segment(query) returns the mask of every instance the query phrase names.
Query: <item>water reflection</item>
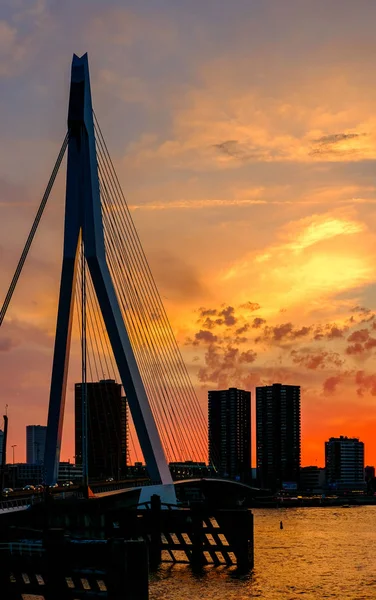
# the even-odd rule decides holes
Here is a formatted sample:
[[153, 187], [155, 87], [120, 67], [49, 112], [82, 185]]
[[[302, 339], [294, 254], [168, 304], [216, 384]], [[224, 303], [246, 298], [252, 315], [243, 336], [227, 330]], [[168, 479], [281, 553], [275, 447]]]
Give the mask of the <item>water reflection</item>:
[[[376, 506], [367, 506], [348, 509], [310, 508], [263, 510], [255, 510], [255, 570], [247, 576], [238, 575], [235, 568], [219, 567], [206, 567], [195, 573], [186, 565], [164, 566], [152, 578], [149, 600], [248, 600], [253, 597], [268, 600], [322, 600], [326, 598], [334, 600], [376, 600]], [[279, 527], [283, 521], [283, 530]]]

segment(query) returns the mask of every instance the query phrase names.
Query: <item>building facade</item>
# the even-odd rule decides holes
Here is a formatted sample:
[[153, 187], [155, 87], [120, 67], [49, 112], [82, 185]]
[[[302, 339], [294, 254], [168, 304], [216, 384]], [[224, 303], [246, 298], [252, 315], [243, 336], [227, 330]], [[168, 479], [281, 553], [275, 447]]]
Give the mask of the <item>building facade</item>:
[[251, 393], [237, 388], [231, 388], [227, 390], [208, 391], [209, 451], [209, 461], [216, 469], [219, 475], [242, 481], [250, 481], [251, 477]]
[[345, 436], [341, 436], [337, 438], [331, 437], [325, 444], [325, 457], [326, 479], [327, 486], [331, 489], [336, 490], [357, 490], [365, 488], [364, 465], [364, 443], [357, 438], [349, 438]]
[[311, 492], [321, 492], [325, 487], [325, 469], [317, 466], [307, 466], [301, 468], [300, 473], [300, 483], [299, 487], [302, 491]]
[[[88, 456], [88, 473], [90, 479], [101, 479], [109, 477], [119, 479], [126, 469], [127, 444], [127, 426], [126, 399], [122, 395], [122, 386], [113, 380], [109, 379], [86, 384], [87, 388]], [[75, 386], [75, 444], [76, 464], [82, 465], [82, 384], [78, 382]]]
[[257, 476], [260, 487], [274, 490], [283, 489], [295, 489], [299, 485], [301, 450], [301, 421], [300, 398], [300, 386], [285, 385], [277, 383], [270, 386], [256, 387], [256, 434]]
[[[8, 485], [13, 488], [19, 487], [23, 487], [27, 485], [34, 485], [43, 484], [45, 481], [45, 477], [44, 466], [41, 464], [16, 463], [16, 464], [7, 464], [8, 480]], [[82, 479], [82, 466], [73, 464], [68, 462], [60, 462], [58, 470], [58, 483], [62, 484], [66, 481], [70, 481], [73, 483], [80, 483]]]
[[26, 428], [26, 462], [29, 464], [42, 465], [44, 462], [44, 456], [47, 427], [39, 425], [27, 425]]

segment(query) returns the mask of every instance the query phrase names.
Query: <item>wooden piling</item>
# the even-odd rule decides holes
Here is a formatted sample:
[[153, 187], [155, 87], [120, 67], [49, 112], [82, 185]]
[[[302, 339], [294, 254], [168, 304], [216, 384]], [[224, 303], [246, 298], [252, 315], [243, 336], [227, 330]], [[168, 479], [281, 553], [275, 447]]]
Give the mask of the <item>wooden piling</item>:
[[44, 558], [46, 573], [46, 597], [56, 600], [66, 600], [67, 596], [65, 576], [68, 556], [66, 541], [64, 537], [64, 530], [55, 528], [46, 531], [44, 541], [45, 553]]

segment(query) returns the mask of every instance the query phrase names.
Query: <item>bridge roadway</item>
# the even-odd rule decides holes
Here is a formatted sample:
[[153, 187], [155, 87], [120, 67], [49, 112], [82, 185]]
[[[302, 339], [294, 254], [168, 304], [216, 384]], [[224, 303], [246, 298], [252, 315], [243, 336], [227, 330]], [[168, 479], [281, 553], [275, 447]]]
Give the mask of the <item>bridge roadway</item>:
[[[16, 490], [0, 497], [0, 514], [23, 510], [27, 510], [30, 506], [44, 500], [44, 490], [31, 492], [28, 490]], [[90, 484], [90, 488], [97, 498], [119, 494], [125, 489], [150, 485], [151, 483], [148, 478], [137, 478], [111, 482], [103, 481]], [[49, 488], [52, 495], [62, 498], [82, 495], [82, 486], [77, 485], [71, 486], [61, 486], [54, 488]]]

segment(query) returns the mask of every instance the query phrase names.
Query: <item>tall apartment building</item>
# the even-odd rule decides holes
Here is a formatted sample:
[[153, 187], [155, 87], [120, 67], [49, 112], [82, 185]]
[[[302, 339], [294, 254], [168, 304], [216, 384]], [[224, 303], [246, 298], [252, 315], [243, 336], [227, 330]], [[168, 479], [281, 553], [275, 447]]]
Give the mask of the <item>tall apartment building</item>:
[[[114, 380], [109, 379], [86, 384], [87, 388], [88, 456], [88, 470], [89, 478], [100, 479], [111, 476], [116, 479], [123, 473], [126, 466], [127, 440], [127, 430], [126, 399], [122, 395], [121, 384], [117, 384]], [[76, 464], [82, 465], [82, 384], [78, 382], [75, 386], [75, 444]]]
[[301, 450], [301, 422], [300, 399], [300, 386], [285, 385], [278, 383], [268, 386], [256, 387], [256, 438], [257, 474], [259, 485], [265, 488], [274, 490], [286, 487], [293, 487], [299, 483]]
[[209, 442], [209, 460], [215, 467], [220, 475], [242, 481], [249, 481], [251, 477], [251, 393], [237, 388], [231, 388], [227, 390], [208, 391]]
[[357, 438], [349, 438], [345, 436], [341, 436], [337, 438], [331, 437], [325, 444], [325, 457], [326, 479], [328, 487], [335, 489], [363, 489], [365, 485], [364, 466], [364, 443]]
[[36, 425], [27, 425], [26, 428], [26, 462], [29, 464], [42, 465], [44, 462], [44, 457], [45, 447], [47, 428], [46, 426]]

